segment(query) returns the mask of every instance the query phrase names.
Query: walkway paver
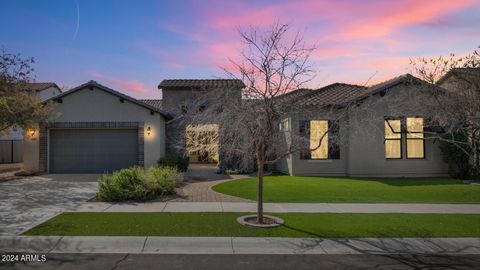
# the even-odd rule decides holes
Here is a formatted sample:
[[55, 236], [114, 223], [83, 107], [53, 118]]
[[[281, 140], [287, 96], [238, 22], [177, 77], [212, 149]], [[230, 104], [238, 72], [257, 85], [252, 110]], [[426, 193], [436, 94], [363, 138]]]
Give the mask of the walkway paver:
[[249, 200], [245, 199], [220, 193], [216, 192], [211, 189], [214, 185], [224, 182], [232, 180], [233, 179], [223, 179], [225, 180], [201, 181], [191, 181], [186, 182], [184, 186], [176, 189], [176, 192], [179, 197], [178, 197], [169, 201], [176, 202], [252, 202]]
[[438, 254], [459, 255], [480, 254], [480, 238], [259, 238], [237, 237], [68, 237], [54, 236], [50, 237], [28, 236], [0, 236], [0, 252], [79, 253], [111, 253], [152, 254]]
[[[264, 203], [264, 211], [274, 213], [432, 213], [455, 214], [480, 214], [480, 204], [372, 204], [366, 203], [362, 204], [342, 203]], [[256, 212], [257, 203], [252, 202], [158, 202], [136, 203], [104, 203], [90, 202], [82, 205], [73, 211], [80, 212]]]
[[224, 194], [218, 193], [212, 190], [211, 187], [217, 184], [227, 181], [237, 179], [247, 178], [249, 175], [227, 175], [217, 174], [217, 169], [215, 165], [211, 164], [190, 164], [185, 176], [186, 181], [183, 187], [176, 189], [176, 193], [180, 196], [170, 201], [179, 202], [250, 202], [250, 200]]

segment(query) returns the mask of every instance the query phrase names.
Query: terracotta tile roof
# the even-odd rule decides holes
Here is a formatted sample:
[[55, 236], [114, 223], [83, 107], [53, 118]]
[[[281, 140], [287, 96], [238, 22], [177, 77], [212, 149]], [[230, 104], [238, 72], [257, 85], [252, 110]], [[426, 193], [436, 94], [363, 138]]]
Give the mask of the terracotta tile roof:
[[295, 90], [283, 94], [276, 97], [280, 102], [286, 102], [297, 99], [298, 98], [304, 95], [311, 93], [314, 90], [310, 89], [303, 88]]
[[313, 91], [302, 96], [296, 101], [298, 105], [313, 106], [338, 105], [347, 102], [356, 98], [360, 96], [366, 92], [367, 87], [361, 86], [342, 83], [335, 83]]
[[240, 80], [236, 79], [171, 79], [167, 80], [163, 80], [158, 86], [159, 89], [168, 88], [243, 88], [245, 87], [244, 83]]
[[162, 100], [160, 99], [142, 99], [144, 100], [139, 100], [142, 102], [150, 106], [160, 109], [162, 109]]

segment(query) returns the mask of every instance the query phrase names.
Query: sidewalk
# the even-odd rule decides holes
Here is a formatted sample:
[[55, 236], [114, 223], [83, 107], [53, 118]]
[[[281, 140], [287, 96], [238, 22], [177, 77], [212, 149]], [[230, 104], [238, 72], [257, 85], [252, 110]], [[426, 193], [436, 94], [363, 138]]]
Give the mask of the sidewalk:
[[[272, 213], [286, 213], [290, 212], [307, 213], [431, 213], [454, 214], [480, 214], [480, 204], [379, 204], [373, 204], [365, 203], [363, 204], [343, 203], [264, 203], [264, 211]], [[157, 202], [135, 203], [114, 203], [93, 202], [83, 204], [74, 211], [79, 212], [256, 212], [256, 203], [240, 202]]]
[[150, 254], [434, 254], [438, 255], [442, 254], [457, 255], [480, 254], [480, 238], [257, 238], [235, 237], [97, 237], [25, 236], [0, 236], [0, 252], [5, 253], [11, 252], [32, 253], [95, 253]]

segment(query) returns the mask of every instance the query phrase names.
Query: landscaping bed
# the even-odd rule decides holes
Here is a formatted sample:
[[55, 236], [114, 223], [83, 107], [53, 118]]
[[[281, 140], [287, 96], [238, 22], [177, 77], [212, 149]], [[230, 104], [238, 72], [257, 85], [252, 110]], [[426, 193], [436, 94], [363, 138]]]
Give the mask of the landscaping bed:
[[[264, 177], [264, 202], [299, 202], [364, 203], [453, 203], [476, 204], [480, 203], [480, 185], [473, 185], [457, 180], [445, 178], [412, 178], [392, 179], [324, 177], [302, 177], [282, 175], [273, 175]], [[257, 194], [257, 178], [252, 178], [234, 180], [215, 185], [211, 188], [217, 192], [250, 200], [256, 200]]]
[[99, 182], [99, 190], [95, 199], [102, 201], [143, 201], [157, 199], [175, 194], [175, 187], [179, 186], [183, 180], [183, 174], [178, 171], [175, 167], [151, 167], [147, 169], [140, 167], [132, 167], [116, 171], [111, 174], [105, 174], [100, 177]]
[[78, 236], [172, 236], [253, 237], [480, 237], [480, 215], [468, 214], [380, 214], [316, 213], [275, 213], [275, 215], [285, 220], [285, 225], [274, 228], [255, 228], [241, 225], [235, 220], [241, 216], [249, 213], [108, 213], [104, 212], [98, 213], [84, 212], [80, 213], [63, 213], [24, 233], [24, 235], [55, 235]]

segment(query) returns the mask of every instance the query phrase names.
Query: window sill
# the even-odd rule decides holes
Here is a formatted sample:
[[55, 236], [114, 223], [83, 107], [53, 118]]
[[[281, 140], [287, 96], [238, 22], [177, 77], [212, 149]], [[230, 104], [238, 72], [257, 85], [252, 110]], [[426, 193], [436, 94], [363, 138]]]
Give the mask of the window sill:
[[309, 163], [330, 163], [334, 161], [333, 159], [313, 159], [309, 160], [303, 160], [301, 161], [305, 161]]

